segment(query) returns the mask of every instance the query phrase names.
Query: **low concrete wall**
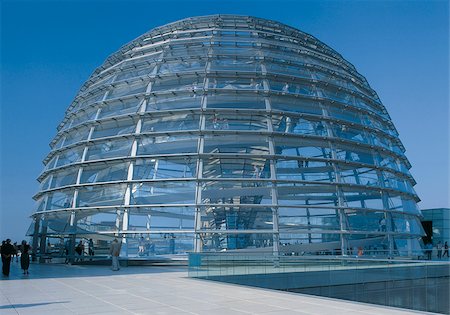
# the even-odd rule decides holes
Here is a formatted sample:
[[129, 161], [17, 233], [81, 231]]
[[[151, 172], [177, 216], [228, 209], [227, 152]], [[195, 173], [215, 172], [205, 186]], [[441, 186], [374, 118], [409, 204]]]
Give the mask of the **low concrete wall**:
[[388, 267], [352, 268], [345, 270], [332, 270], [255, 274], [221, 275], [198, 277], [206, 279], [230, 283], [316, 295], [405, 308], [449, 314], [450, 310], [449, 300], [450, 274], [450, 264], [438, 264], [428, 265], [416, 264], [414, 265], [393, 265]]

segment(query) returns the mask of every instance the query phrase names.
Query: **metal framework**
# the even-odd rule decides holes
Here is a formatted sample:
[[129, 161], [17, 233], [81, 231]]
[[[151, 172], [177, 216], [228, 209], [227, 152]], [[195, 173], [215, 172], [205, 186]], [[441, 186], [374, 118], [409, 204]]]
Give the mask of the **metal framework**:
[[419, 239], [423, 232], [419, 221], [418, 198], [413, 188], [415, 182], [408, 170], [410, 166], [395, 128], [385, 108], [364, 77], [338, 53], [312, 36], [277, 22], [246, 16], [217, 15], [187, 19], [156, 28], [134, 40], [109, 57], [87, 80], [68, 109], [51, 144], [51, 151], [44, 160], [45, 168], [39, 178], [40, 190], [35, 196], [37, 207], [30, 232], [44, 249], [47, 236], [69, 237], [74, 242], [77, 237], [93, 237], [100, 241], [121, 235], [128, 254], [135, 253], [137, 240], [142, 234], [156, 246], [155, 253], [175, 253], [188, 251], [267, 250], [277, 255], [281, 253], [330, 251], [345, 254], [357, 247], [406, 254], [420, 248]]

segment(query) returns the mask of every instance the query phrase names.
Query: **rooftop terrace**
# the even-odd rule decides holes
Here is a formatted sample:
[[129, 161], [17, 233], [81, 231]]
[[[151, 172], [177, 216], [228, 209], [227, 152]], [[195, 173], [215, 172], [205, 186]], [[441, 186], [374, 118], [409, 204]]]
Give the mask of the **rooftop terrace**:
[[189, 278], [186, 267], [168, 266], [147, 266], [123, 267], [119, 272], [112, 272], [107, 266], [89, 266], [54, 264], [32, 264], [29, 277], [22, 276], [19, 264], [13, 261], [9, 280], [2, 278], [0, 282], [0, 311], [1, 315], [18, 314], [179, 314], [296, 314], [343, 314], [370, 315], [423, 313], [400, 309], [285, 292]]

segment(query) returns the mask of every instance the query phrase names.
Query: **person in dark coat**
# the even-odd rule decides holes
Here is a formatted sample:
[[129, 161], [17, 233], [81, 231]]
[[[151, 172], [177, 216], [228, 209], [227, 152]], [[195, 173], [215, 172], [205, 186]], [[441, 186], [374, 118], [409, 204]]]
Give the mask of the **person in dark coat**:
[[2, 263], [2, 269], [3, 275], [8, 276], [9, 276], [10, 270], [10, 266], [12, 255], [13, 255], [15, 251], [10, 239], [7, 239], [4, 245], [3, 244], [1, 249]]
[[76, 260], [81, 261], [82, 261], [82, 256], [84, 251], [84, 247], [83, 242], [81, 239], [75, 248], [75, 251], [78, 255], [79, 258]]
[[21, 269], [23, 269], [23, 274], [29, 275], [28, 274], [30, 273], [28, 271], [30, 263], [30, 259], [29, 254], [31, 247], [25, 240], [23, 240], [21, 246]]

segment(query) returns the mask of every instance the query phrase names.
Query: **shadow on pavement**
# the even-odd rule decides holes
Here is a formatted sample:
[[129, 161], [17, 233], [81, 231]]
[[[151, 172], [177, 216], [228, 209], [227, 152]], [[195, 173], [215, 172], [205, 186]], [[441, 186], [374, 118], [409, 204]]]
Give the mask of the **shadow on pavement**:
[[0, 310], [3, 309], [12, 309], [23, 308], [39, 306], [45, 305], [56, 304], [68, 303], [68, 301], [60, 301], [58, 302], [45, 302], [39, 303], [21, 304], [2, 305], [0, 306]]

